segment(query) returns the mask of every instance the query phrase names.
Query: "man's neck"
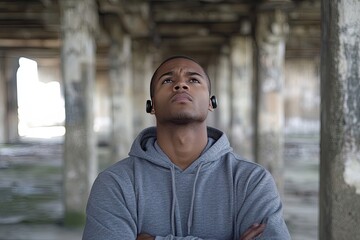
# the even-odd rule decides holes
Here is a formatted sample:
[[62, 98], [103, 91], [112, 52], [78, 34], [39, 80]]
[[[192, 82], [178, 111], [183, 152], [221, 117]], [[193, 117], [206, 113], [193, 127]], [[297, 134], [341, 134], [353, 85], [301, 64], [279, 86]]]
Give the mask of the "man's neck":
[[160, 147], [173, 163], [182, 169], [185, 169], [193, 163], [200, 155], [206, 146], [208, 139], [207, 132], [207, 128], [205, 123], [199, 124], [175, 125], [157, 125], [157, 141]]

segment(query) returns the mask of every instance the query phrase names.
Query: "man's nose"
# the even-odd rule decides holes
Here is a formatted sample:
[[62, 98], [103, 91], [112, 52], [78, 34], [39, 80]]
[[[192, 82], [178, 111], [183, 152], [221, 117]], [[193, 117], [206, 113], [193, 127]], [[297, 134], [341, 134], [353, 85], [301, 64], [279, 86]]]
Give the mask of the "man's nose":
[[178, 91], [183, 89], [184, 90], [188, 90], [189, 88], [189, 87], [185, 81], [181, 81], [177, 82], [174, 86], [174, 91]]

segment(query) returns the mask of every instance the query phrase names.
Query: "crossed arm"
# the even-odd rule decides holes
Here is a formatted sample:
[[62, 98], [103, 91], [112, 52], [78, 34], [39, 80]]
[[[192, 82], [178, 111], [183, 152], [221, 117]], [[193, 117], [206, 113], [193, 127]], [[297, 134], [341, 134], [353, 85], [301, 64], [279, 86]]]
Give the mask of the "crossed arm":
[[[251, 240], [260, 235], [264, 230], [266, 226], [265, 224], [253, 224], [240, 238], [239, 240]], [[143, 233], [138, 235], [136, 240], [155, 240], [155, 237], [145, 233]]]

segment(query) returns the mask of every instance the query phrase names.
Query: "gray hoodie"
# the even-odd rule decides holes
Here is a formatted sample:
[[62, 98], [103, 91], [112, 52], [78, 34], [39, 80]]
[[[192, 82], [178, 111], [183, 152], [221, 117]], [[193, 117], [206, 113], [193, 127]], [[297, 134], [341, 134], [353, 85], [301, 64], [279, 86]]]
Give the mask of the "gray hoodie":
[[156, 128], [152, 127], [141, 132], [132, 145], [128, 158], [118, 162], [101, 173], [94, 182], [88, 202], [87, 209], [86, 225], [83, 235], [84, 240], [94, 239], [99, 240], [134, 240], [140, 232], [156, 236], [156, 240], [175, 239], [212, 239], [223, 240], [238, 239], [253, 223], [266, 223], [266, 227], [262, 235], [256, 239], [291, 239], [282, 216], [282, 204], [272, 177], [264, 168], [254, 163], [246, 161], [234, 154], [224, 133], [208, 126], [208, 144], [200, 157], [184, 170], [180, 169], [170, 161], [157, 144], [156, 139]]

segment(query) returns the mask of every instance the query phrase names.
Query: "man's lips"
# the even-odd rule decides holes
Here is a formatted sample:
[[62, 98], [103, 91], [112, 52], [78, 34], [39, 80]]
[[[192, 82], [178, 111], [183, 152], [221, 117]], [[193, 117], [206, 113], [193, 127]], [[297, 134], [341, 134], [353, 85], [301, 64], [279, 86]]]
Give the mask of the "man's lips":
[[177, 102], [192, 101], [192, 97], [189, 94], [185, 93], [178, 93], [176, 94], [171, 98], [171, 102]]

